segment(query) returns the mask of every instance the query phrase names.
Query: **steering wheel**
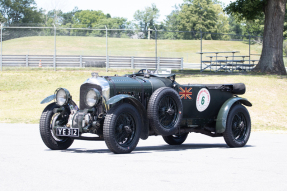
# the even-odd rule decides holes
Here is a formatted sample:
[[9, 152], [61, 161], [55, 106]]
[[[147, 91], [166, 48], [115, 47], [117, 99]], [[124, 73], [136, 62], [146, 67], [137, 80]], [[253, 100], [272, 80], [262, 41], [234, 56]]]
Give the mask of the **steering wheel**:
[[[151, 73], [151, 70], [146, 69], [142, 69], [137, 72], [139, 73], [144, 73], [142, 74], [147, 73]], [[145, 71], [147, 72], [144, 72]]]

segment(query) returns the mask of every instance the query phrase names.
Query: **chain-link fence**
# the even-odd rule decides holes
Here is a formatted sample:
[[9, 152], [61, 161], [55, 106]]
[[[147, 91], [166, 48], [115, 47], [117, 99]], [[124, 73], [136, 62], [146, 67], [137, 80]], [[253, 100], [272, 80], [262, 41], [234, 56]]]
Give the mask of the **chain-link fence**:
[[260, 37], [212, 33], [197, 31], [165, 31], [153, 29], [146, 31], [134, 29], [116, 29], [100, 28], [96, 29], [82, 28], [40, 27], [9, 27], [1, 26], [1, 55], [0, 62], [1, 68], [14, 66], [47, 67], [52, 67], [56, 70], [57, 67], [87, 67], [92, 66], [96, 67], [117, 68], [170, 68], [206, 70], [218, 70], [224, 59], [230, 61], [231, 59], [248, 64], [257, 64], [260, 57], [262, 46], [262, 38]]

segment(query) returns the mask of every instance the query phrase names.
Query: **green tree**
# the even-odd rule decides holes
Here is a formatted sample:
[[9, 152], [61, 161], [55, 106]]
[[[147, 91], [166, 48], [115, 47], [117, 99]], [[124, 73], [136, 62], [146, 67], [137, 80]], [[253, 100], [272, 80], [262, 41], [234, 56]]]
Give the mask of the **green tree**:
[[57, 10], [53, 9], [55, 10], [51, 10], [46, 13], [44, 17], [45, 17], [45, 22], [44, 22], [46, 26], [52, 26], [56, 25], [57, 26], [62, 25], [63, 19], [62, 14], [63, 16], [63, 12], [61, 10]]
[[277, 74], [286, 75], [286, 71], [283, 60], [283, 40], [284, 22], [286, 7], [286, 0], [236, 0], [235, 2], [231, 3], [226, 7], [225, 11], [229, 14], [236, 16], [240, 20], [245, 20], [252, 21], [262, 18], [264, 15], [264, 22], [263, 45], [262, 52], [259, 63], [257, 65], [254, 69], [255, 72], [272, 73]]
[[[133, 27], [128, 27], [132, 24], [129, 22], [127, 22], [127, 19], [121, 17], [117, 17], [111, 18], [107, 18], [99, 20], [99, 22], [93, 25], [94, 28], [101, 29], [105, 29], [106, 26], [109, 29], [130, 29]], [[131, 31], [115, 30], [113, 31], [108, 31], [109, 38], [110, 37], [128, 37], [132, 35], [133, 34]], [[106, 31], [93, 31], [92, 34], [94, 36], [104, 36], [106, 33]]]
[[[285, 9], [285, 17], [284, 17], [284, 32], [283, 32], [283, 35], [285, 39], [287, 38], [287, 7], [286, 7], [286, 9]], [[287, 5], [286, 5], [287, 6]], [[285, 43], [286, 44], [286, 43]], [[286, 55], [287, 55], [287, 54]]]
[[[163, 25], [164, 25], [164, 29], [168, 31], [179, 31], [180, 17], [179, 15], [180, 11], [180, 6], [175, 5], [174, 8], [170, 14], [166, 16], [166, 18]], [[177, 32], [165, 32], [164, 34], [164, 38], [171, 39], [180, 39], [181, 37], [181, 33]]]
[[73, 19], [73, 20], [76, 25], [83, 27], [85, 26], [86, 27], [91, 28], [96, 24], [102, 19], [106, 19], [107, 17], [103, 12], [99, 10], [100, 11], [90, 10], [82, 10], [84, 11], [76, 12]]
[[234, 34], [235, 35], [230, 37], [233, 39], [244, 39], [242, 35], [244, 35], [245, 31], [244, 25], [246, 24], [242, 22], [240, 22], [233, 16], [231, 14], [228, 18], [229, 24], [229, 29], [230, 29], [228, 33], [230, 34]]
[[6, 20], [6, 24], [11, 25], [11, 24], [30, 23], [42, 23], [43, 21], [43, 17], [42, 10], [38, 11], [35, 3], [34, 0], [0, 0], [0, 12], [5, 19]]
[[[221, 1], [219, 1], [215, 0], [216, 4], [215, 2], [214, 5], [213, 5], [216, 12], [217, 20], [215, 27], [215, 33], [229, 33], [227, 32], [231, 29], [230, 28], [228, 20], [228, 17], [224, 12], [221, 5]], [[216, 35], [212, 35], [212, 39], [216, 40], [217, 39], [226, 39], [230, 37], [228, 36]]]
[[[36, 3], [32, 0], [0, 0], [0, 14], [5, 18], [1, 20], [5, 20], [4, 25], [8, 26], [11, 25], [23, 25], [42, 24], [43, 22], [43, 9], [37, 10]], [[3, 30], [3, 40], [7, 40], [20, 37], [37, 35], [39, 33], [40, 29], [29, 30], [17, 29], [11, 29], [7, 30]]]
[[0, 14], [0, 22], [1, 24], [5, 22], [5, 18], [3, 17], [1, 13]]
[[156, 21], [159, 17], [159, 11], [155, 4], [152, 4], [151, 7], [146, 7], [144, 11], [137, 10], [134, 15], [134, 19], [138, 22], [138, 27], [142, 29], [144, 33], [145, 37], [146, 39], [148, 35], [148, 28], [153, 29], [154, 29], [155, 25], [156, 25]]
[[79, 7], [75, 7], [72, 11], [65, 13], [64, 13], [61, 15], [62, 19], [62, 23], [60, 24], [65, 25], [69, 25], [74, 24], [74, 23], [73, 19], [76, 13], [80, 12], [82, 11], [77, 8]]
[[244, 30], [245, 31], [244, 35], [259, 36], [263, 36], [264, 28], [264, 18], [260, 19], [250, 20], [245, 21]]
[[[180, 21], [179, 26], [179, 30], [184, 31], [198, 31], [216, 33], [225, 33], [229, 30], [228, 19], [226, 15], [225, 16], [222, 9], [219, 4], [214, 4], [212, 0], [184, 0], [184, 4], [181, 6], [181, 10], [179, 14]], [[219, 37], [216, 35], [208, 34], [204, 34], [204, 39], [216, 39]], [[192, 38], [191, 33], [185, 33], [183, 38]], [[199, 38], [199, 33], [197, 33], [197, 38]]]

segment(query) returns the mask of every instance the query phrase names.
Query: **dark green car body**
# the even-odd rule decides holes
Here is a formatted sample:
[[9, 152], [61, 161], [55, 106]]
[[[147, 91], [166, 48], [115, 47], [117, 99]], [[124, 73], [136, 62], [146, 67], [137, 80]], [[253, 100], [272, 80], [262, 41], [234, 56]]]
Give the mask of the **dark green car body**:
[[[141, 71], [139, 73], [121, 76], [102, 76], [92, 73], [92, 77], [85, 81], [80, 88], [80, 102], [79, 107], [70, 99], [67, 104], [55, 110], [55, 113], [66, 111], [66, 115], [70, 115], [69, 119], [76, 120], [71, 126], [65, 125], [63, 127], [75, 128], [79, 128], [80, 133], [80, 137], [73, 137], [73, 139], [88, 139], [81, 135], [88, 133], [93, 133], [99, 135], [93, 140], [104, 140], [103, 135], [105, 130], [104, 123], [108, 123], [105, 118], [121, 104], [125, 103], [133, 106], [140, 116], [140, 138], [144, 140], [151, 135], [162, 135], [169, 138], [173, 133], [178, 135], [193, 132], [201, 133], [210, 136], [223, 136], [229, 123], [232, 123], [231, 131], [238, 131], [247, 125], [249, 134], [243, 136], [247, 137], [245, 145], [249, 137], [251, 127], [249, 114], [240, 115], [247, 112], [241, 111], [230, 118], [230, 111], [237, 105], [253, 106], [247, 99], [237, 96], [245, 93], [245, 86], [243, 83], [231, 84], [178, 84], [175, 80], [176, 75], [172, 74], [161, 75], [150, 72], [146, 72]], [[161, 123], [161, 119], [157, 120], [161, 113], [169, 112], [168, 118], [174, 115], [174, 120], [170, 124], [176, 124], [176, 130], [161, 134], [154, 121]], [[87, 101], [87, 93], [92, 89], [96, 89], [101, 96], [98, 103], [92, 107], [88, 106]], [[157, 98], [161, 93], [165, 94], [165, 91], [168, 97], [167, 105], [175, 105], [167, 111], [167, 107], [157, 106], [163, 103], [159, 100], [165, 99], [165, 95], [161, 95], [164, 98]], [[57, 96], [55, 95], [42, 100], [46, 103]], [[129, 120], [134, 118], [132, 114], [127, 119]], [[113, 151], [117, 154], [125, 151]], [[54, 125], [53, 128], [59, 128], [59, 125]], [[151, 113], [154, 106], [155, 113]], [[88, 120], [84, 122], [88, 114]], [[123, 126], [120, 131], [122, 133]], [[248, 130], [244, 130], [245, 134]]]

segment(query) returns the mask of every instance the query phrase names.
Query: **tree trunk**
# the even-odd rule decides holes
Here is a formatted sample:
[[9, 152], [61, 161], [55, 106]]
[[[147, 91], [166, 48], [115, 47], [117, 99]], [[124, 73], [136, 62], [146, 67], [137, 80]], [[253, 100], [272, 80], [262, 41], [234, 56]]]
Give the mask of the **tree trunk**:
[[265, 18], [265, 22], [263, 38], [263, 47], [261, 56], [260, 60], [258, 64], [253, 71], [258, 72], [269, 73], [273, 74], [286, 75], [286, 71], [283, 60], [283, 38], [284, 20], [286, 4], [286, 0], [268, 0], [266, 5], [264, 9]]

